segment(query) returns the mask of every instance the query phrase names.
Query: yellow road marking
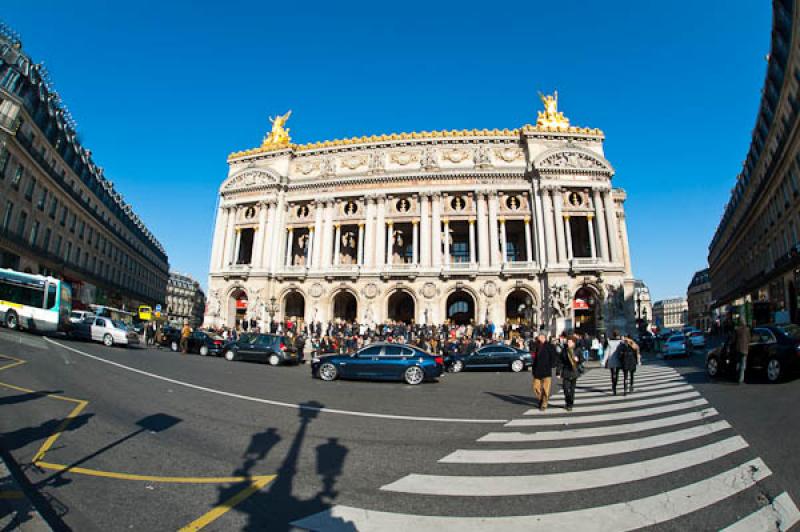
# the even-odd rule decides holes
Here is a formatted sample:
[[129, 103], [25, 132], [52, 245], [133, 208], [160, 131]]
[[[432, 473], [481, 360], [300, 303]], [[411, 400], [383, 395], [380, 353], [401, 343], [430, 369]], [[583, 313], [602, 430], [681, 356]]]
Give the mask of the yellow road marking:
[[275, 478], [275, 475], [269, 475], [250, 477], [243, 476], [233, 477], [182, 477], [162, 476], [144, 475], [113, 472], [77, 467], [71, 467], [64, 465], [45, 462], [36, 462], [35, 465], [41, 468], [56, 471], [65, 471], [69, 473], [124, 480], [157, 482], [164, 483], [212, 484], [233, 483], [248, 481], [257, 481], [266, 480], [267, 482]]
[[[200, 530], [219, 518], [240, 503], [264, 487], [276, 477], [274, 475], [267, 477], [253, 477], [254, 481], [247, 487], [202, 516], [180, 529], [179, 532], [192, 532]], [[259, 480], [254, 479], [259, 478]]]
[[0, 500], [12, 500], [21, 499], [24, 497], [24, 493], [22, 491], [14, 490], [8, 490], [6, 491], [0, 491]]
[[[218, 519], [234, 507], [261, 489], [275, 479], [277, 475], [264, 475], [245, 477], [178, 477], [142, 475], [104, 471], [78, 467], [71, 468], [65, 465], [55, 464], [42, 461], [46, 452], [50, 450], [56, 441], [72, 422], [89, 403], [89, 401], [53, 394], [42, 394], [43, 396], [59, 400], [78, 403], [39, 449], [32, 460], [33, 464], [44, 469], [118, 480], [143, 481], [162, 483], [203, 484], [229, 484], [243, 482], [251, 482], [247, 487], [197, 519], [179, 530], [183, 531], [197, 531]], [[26, 361], [0, 353], [0, 357], [14, 362], [0, 367], [0, 372], [26, 363]], [[34, 390], [0, 382], [0, 386], [25, 393], [38, 393]], [[12, 491], [0, 491], [0, 499], [24, 497], [22, 492]]]

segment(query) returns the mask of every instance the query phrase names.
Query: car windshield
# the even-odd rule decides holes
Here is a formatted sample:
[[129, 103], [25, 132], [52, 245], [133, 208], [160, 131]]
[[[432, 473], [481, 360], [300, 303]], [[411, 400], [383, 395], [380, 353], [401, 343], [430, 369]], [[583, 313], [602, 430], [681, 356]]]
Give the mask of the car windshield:
[[112, 323], [116, 329], [127, 330], [127, 326], [124, 322], [117, 320], [112, 320]]
[[800, 340], [800, 326], [793, 324], [789, 324], [779, 327], [779, 328], [783, 333], [795, 340]]

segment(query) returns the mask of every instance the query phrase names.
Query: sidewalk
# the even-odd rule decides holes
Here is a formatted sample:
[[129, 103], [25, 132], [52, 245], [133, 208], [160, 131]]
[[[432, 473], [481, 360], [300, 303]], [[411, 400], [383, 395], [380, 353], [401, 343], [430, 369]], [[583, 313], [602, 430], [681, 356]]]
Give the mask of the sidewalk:
[[40, 532], [53, 530], [36, 509], [24, 490], [16, 480], [9, 469], [19, 470], [14, 462], [7, 465], [6, 461], [11, 458], [3, 451], [3, 460], [0, 460], [0, 530], [18, 530], [26, 532]]

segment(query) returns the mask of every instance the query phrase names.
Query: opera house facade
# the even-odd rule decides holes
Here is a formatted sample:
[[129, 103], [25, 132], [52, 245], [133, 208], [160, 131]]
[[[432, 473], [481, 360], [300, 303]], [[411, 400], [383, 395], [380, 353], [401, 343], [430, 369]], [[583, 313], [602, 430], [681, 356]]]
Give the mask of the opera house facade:
[[605, 157], [601, 130], [571, 126], [557, 106], [557, 95], [541, 97], [544, 106], [535, 124], [513, 129], [442, 131], [381, 135], [305, 144], [292, 144], [286, 123], [291, 113], [272, 119], [272, 129], [260, 147], [229, 155], [229, 177], [221, 184], [212, 246], [206, 326], [232, 326], [242, 320], [261, 323], [294, 317], [305, 322], [343, 320], [372, 324], [393, 320], [428, 324], [477, 322], [522, 323], [553, 332], [633, 329], [633, 279], [624, 210], [625, 192], [612, 186], [613, 167]]

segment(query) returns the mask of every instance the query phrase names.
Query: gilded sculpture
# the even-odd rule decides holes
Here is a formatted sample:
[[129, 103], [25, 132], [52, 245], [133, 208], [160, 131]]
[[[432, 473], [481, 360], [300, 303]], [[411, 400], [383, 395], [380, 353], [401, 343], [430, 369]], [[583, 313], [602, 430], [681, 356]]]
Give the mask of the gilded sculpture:
[[275, 118], [269, 117], [272, 127], [271, 131], [264, 139], [261, 147], [287, 146], [291, 140], [289, 133], [290, 129], [284, 127], [291, 115], [292, 111], [290, 109], [286, 114], [276, 116]]
[[544, 111], [539, 111], [537, 119], [537, 127], [553, 128], [558, 129], [565, 130], [569, 128], [569, 120], [562, 113], [558, 111], [558, 93], [556, 90], [553, 95], [545, 95], [539, 92], [539, 96], [544, 106]]

